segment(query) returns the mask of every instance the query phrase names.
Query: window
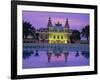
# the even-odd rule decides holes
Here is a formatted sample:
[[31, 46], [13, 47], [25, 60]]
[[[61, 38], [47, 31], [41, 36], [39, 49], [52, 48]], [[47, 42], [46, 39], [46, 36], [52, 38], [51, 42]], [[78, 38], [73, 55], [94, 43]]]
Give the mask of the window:
[[57, 39], [59, 39], [59, 35], [58, 34]]
[[53, 38], [55, 39], [56, 38], [54, 34]]
[[63, 36], [61, 36], [61, 39], [63, 39]]

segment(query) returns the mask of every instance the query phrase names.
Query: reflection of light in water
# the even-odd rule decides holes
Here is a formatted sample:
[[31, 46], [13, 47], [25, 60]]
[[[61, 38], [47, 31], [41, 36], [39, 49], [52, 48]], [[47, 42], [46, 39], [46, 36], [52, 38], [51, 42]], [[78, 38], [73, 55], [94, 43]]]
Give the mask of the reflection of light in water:
[[47, 56], [46, 51], [39, 51], [39, 56], [34, 56], [34, 54], [33, 54], [29, 57], [27, 59], [23, 59], [23, 68], [34, 68], [38, 67], [36, 68], [41, 67], [53, 67], [68, 66], [82, 66], [89, 65], [89, 59], [84, 57], [80, 52], [78, 57], [74, 56], [76, 55], [76, 52], [69, 52], [68, 58], [67, 62], [65, 62], [65, 58], [64, 54], [60, 54], [62, 55], [58, 57], [60, 58], [58, 58], [53, 54], [51, 58], [50, 63], [48, 63], [48, 59]]
[[89, 56], [89, 52], [85, 52], [85, 51], [81, 53], [84, 57], [88, 59], [90, 55]]
[[53, 54], [51, 58], [52, 61], [64, 61], [64, 54], [62, 54], [57, 58], [58, 57]]

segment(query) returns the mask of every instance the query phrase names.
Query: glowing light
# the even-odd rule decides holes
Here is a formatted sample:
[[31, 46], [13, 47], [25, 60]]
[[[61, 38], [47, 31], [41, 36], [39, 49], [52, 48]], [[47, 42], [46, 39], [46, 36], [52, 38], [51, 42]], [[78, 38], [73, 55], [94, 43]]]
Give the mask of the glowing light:
[[68, 43], [68, 37], [67, 33], [63, 32], [49, 32], [49, 43], [52, 44], [64, 44]]

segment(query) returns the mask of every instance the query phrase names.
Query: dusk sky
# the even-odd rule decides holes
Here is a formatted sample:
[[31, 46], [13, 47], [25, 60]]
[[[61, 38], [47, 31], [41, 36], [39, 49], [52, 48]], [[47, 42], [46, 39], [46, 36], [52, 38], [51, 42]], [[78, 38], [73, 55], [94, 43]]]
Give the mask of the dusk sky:
[[55, 12], [42, 12], [36, 11], [38, 12], [34, 11], [23, 11], [22, 13], [22, 17], [23, 21], [30, 22], [32, 25], [33, 26], [37, 29], [42, 28], [46, 28], [47, 26], [49, 16], [50, 18], [51, 16], [52, 23], [53, 25], [59, 21], [62, 25], [65, 25], [66, 18], [68, 18], [69, 24], [71, 29], [75, 29], [79, 30], [83, 28], [85, 25], [89, 25], [89, 20], [90, 22], [89, 18], [89, 14], [83, 13], [69, 13]]

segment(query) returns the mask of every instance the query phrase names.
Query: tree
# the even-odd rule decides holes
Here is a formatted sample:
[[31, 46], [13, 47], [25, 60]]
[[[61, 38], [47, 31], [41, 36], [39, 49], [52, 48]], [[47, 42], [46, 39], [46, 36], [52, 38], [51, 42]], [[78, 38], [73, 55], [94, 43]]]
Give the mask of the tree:
[[77, 30], [73, 30], [71, 35], [70, 38], [70, 39], [72, 43], [80, 40], [80, 32]]
[[32, 26], [33, 25], [28, 22], [24, 22], [23, 20], [23, 38], [27, 38], [28, 35], [30, 35], [35, 39], [36, 38], [35, 31], [36, 31], [34, 27]]
[[[39, 34], [37, 33], [36, 32], [35, 28], [32, 26], [33, 25], [28, 22], [24, 22], [23, 20], [23, 38], [27, 38], [28, 35], [31, 35], [33, 40], [38, 40], [39, 38]], [[37, 49], [36, 52], [35, 56], [39, 56], [38, 51]], [[27, 52], [24, 52], [25, 55], [27, 55]]]
[[34, 26], [30, 27], [29, 31], [31, 32], [29, 33], [35, 41], [37, 39], [36, 36], [36, 31], [34, 27], [32, 27]]
[[89, 25], [87, 25], [82, 29], [81, 33], [83, 38], [84, 36], [88, 41], [89, 39]]
[[23, 22], [23, 38], [27, 38], [27, 37], [29, 34], [29, 27], [32, 27], [30, 26], [32, 25], [27, 22]]
[[[73, 30], [71, 35], [70, 38], [71, 42], [74, 43], [75, 43], [75, 42], [80, 40], [80, 31], [76, 30]], [[77, 56], [75, 57], [79, 56], [79, 52], [77, 51], [75, 56]]]

